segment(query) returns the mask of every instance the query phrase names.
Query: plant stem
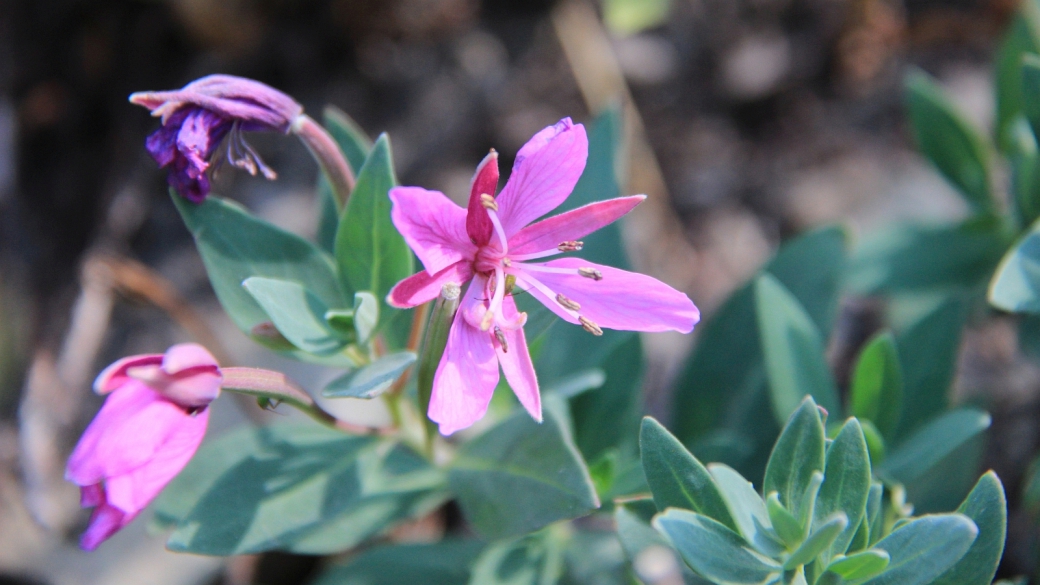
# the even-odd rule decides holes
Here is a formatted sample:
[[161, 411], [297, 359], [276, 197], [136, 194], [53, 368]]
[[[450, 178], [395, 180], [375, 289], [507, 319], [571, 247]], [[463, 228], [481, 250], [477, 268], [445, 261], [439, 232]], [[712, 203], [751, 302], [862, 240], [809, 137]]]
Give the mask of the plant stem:
[[317, 162], [333, 188], [340, 210], [344, 209], [348, 199], [355, 185], [355, 178], [349, 164], [338, 145], [332, 137], [321, 125], [305, 114], [300, 114], [292, 124], [291, 131], [301, 139]]

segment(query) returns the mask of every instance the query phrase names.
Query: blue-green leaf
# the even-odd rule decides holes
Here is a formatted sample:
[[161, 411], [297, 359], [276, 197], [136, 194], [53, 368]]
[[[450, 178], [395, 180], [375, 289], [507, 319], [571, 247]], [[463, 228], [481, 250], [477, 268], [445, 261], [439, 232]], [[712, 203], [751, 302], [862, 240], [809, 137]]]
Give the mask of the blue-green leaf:
[[996, 133], [999, 143], [1004, 150], [1011, 150], [1008, 144], [1011, 140], [1008, 136], [1015, 119], [1023, 112], [1022, 59], [1024, 54], [1040, 52], [1040, 5], [1034, 0], [1028, 0], [1021, 3], [1020, 13], [1012, 22], [1002, 41], [997, 53], [995, 65], [996, 72], [997, 108]]
[[802, 503], [806, 490], [812, 482], [812, 477], [815, 472], [823, 472], [825, 464], [825, 433], [818, 407], [811, 398], [806, 398], [791, 415], [775, 445], [766, 468], [763, 490], [767, 494], [774, 491], [778, 492], [780, 501], [788, 511], [797, 516], [802, 514]]
[[319, 298], [297, 282], [263, 277], [250, 277], [241, 284], [265, 311], [277, 329], [288, 341], [301, 350], [318, 355], [328, 355], [341, 350], [346, 344], [346, 340], [328, 325], [325, 319], [328, 308]]
[[869, 578], [876, 575], [885, 569], [891, 560], [887, 552], [880, 550], [867, 550], [836, 559], [828, 565], [826, 570], [835, 573], [847, 581], [852, 581]]
[[907, 111], [911, 126], [920, 150], [959, 191], [973, 208], [979, 211], [993, 209], [994, 203], [990, 190], [992, 148], [987, 139], [976, 130], [957, 110], [934, 80], [924, 72], [918, 70], [908, 74], [906, 81], [906, 93]]
[[807, 539], [793, 552], [784, 563], [785, 570], [792, 570], [798, 567], [815, 561], [816, 557], [833, 545], [836, 538], [848, 528], [849, 522], [844, 512], [837, 512], [814, 528]]
[[1011, 312], [1040, 313], [1040, 222], [1035, 222], [1028, 233], [1006, 253], [995, 272], [988, 293], [989, 301], [998, 308]]
[[378, 546], [365, 551], [347, 561], [335, 564], [324, 571], [311, 585], [413, 585], [419, 583], [426, 585], [456, 585], [467, 582], [470, 575], [470, 566], [481, 550], [483, 543], [475, 540], [447, 540], [426, 544], [399, 544]]
[[[330, 105], [324, 109], [323, 125], [335, 141], [346, 158], [355, 176], [358, 174], [372, 147], [372, 142], [356, 123], [342, 110]], [[342, 211], [328, 179], [323, 173], [319, 178], [317, 190], [319, 195], [320, 214], [317, 235], [317, 240], [322, 247], [330, 253], [334, 253], [336, 233]]]
[[931, 584], [933, 585], [989, 585], [992, 581], [1004, 549], [1007, 529], [1007, 504], [1003, 487], [999, 479], [992, 470], [982, 476], [957, 511], [971, 519], [979, 529], [979, 534], [972, 546], [958, 562]]
[[330, 398], [343, 398], [347, 397], [369, 399], [380, 395], [392, 386], [416, 360], [416, 353], [404, 351], [384, 356], [365, 366], [337, 378], [328, 384], [322, 392], [323, 396]]
[[506, 540], [491, 543], [474, 562], [471, 577], [469, 581], [470, 585], [549, 585], [557, 582], [563, 574], [564, 568], [563, 543], [557, 542], [552, 535], [543, 531], [514, 540]]
[[916, 518], [898, 528], [873, 547], [889, 554], [890, 561], [885, 571], [867, 581], [862, 585], [926, 585], [931, 583], [959, 560], [969, 548], [978, 534], [978, 529], [970, 519], [960, 514], [945, 514]]
[[863, 433], [857, 420], [853, 418], [847, 421], [837, 436], [827, 449], [823, 483], [820, 486], [814, 510], [814, 526], [826, 521], [836, 513], [841, 512], [845, 514], [848, 520], [847, 526], [835, 539], [825, 560], [846, 551], [864, 517], [871, 484], [871, 466]]
[[796, 409], [806, 394], [812, 395], [818, 403], [830, 412], [839, 414], [837, 391], [823, 352], [823, 341], [816, 327], [795, 298], [771, 275], [765, 274], [758, 278], [755, 285], [756, 307], [762, 352], [764, 356], [775, 417], [780, 421], [785, 421]]
[[774, 537], [770, 519], [764, 502], [751, 483], [733, 469], [723, 464], [713, 463], [707, 466], [725, 501], [732, 517], [738, 528], [739, 533], [747, 543], [763, 554], [770, 556], [776, 556], [784, 549], [783, 545]]
[[600, 505], [590, 477], [570, 434], [566, 420], [551, 400], [547, 400], [542, 424], [534, 421], [521, 409], [480, 436], [462, 445], [449, 471], [449, 481], [465, 516], [481, 534], [491, 538], [503, 538], [526, 533], [558, 520], [583, 516]]
[[887, 457], [877, 471], [902, 483], [907, 484], [926, 474], [945, 457], [988, 428], [991, 423], [991, 416], [983, 411], [971, 408], [960, 408], [946, 413], [930, 422], [912, 435]]
[[779, 575], [783, 570], [775, 561], [749, 548], [740, 536], [725, 526], [707, 517], [685, 510], [671, 509], [654, 518], [654, 526], [666, 535], [689, 566], [697, 573], [719, 584], [762, 584]]
[[903, 373], [894, 336], [886, 331], [876, 335], [866, 343], [856, 362], [850, 385], [850, 414], [857, 417], [870, 421], [883, 436], [891, 440], [894, 436], [899, 420], [903, 395]]
[[615, 448], [627, 455], [635, 456], [640, 417], [643, 411], [642, 388], [644, 361], [642, 344], [639, 335], [630, 334], [606, 356], [598, 366], [605, 375], [605, 383], [594, 392], [577, 396], [570, 401], [575, 440], [586, 460], [593, 460], [608, 449]]

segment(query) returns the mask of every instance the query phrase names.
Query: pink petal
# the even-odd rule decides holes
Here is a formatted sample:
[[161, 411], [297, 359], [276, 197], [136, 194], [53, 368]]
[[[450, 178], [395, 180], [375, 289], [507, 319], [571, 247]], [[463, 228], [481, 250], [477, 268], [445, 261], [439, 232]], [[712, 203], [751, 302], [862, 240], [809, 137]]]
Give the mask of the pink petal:
[[103, 542], [129, 523], [132, 518], [127, 518], [123, 512], [107, 504], [107, 502], [102, 502], [92, 513], [88, 528], [81, 537], [80, 544], [81, 548], [88, 551], [94, 550]]
[[444, 353], [435, 376], [428, 416], [439, 424], [441, 434], [448, 435], [468, 427], [484, 416], [499, 379], [499, 368], [492, 342], [491, 334], [469, 324], [463, 316], [478, 303], [483, 303], [484, 290], [479, 279], [473, 279], [468, 289], [452, 326]]
[[471, 190], [467, 212], [467, 232], [472, 241], [479, 246], [485, 245], [490, 241], [493, 228], [493, 225], [488, 214], [481, 201], [481, 195], [486, 194], [494, 196], [497, 190], [497, 184], [499, 179], [498, 154], [493, 149], [480, 163], [471, 182]]
[[[503, 372], [510, 386], [520, 402], [528, 412], [536, 421], [541, 422], [542, 418], [540, 395], [537, 378], [528, 349], [523, 329], [519, 328], [515, 330], [503, 330], [509, 350], [505, 352], [499, 344], [495, 344], [497, 356]], [[503, 317], [509, 320], [514, 320], [517, 312], [514, 300], [508, 296], [503, 299]]]
[[110, 394], [96, 417], [87, 428], [69, 459], [66, 474], [67, 479], [81, 486], [95, 484], [105, 479], [131, 471], [149, 461], [166, 441], [181, 425], [189, 424], [192, 418], [183, 408], [164, 398], [158, 393], [135, 379]]
[[572, 192], [585, 167], [588, 151], [588, 142], [584, 127], [580, 124], [574, 125], [569, 118], [565, 118], [553, 126], [547, 127], [534, 136], [517, 154], [510, 177], [498, 198], [499, 213], [506, 235], [511, 236], [531, 222], [558, 207]]
[[131, 518], [144, 509], [187, 464], [200, 446], [206, 431], [210, 409], [206, 409], [184, 419], [157, 449], [152, 457], [142, 465], [126, 473], [108, 478], [106, 482], [107, 498], [110, 504], [124, 512]]
[[127, 370], [132, 367], [162, 364], [164, 356], [160, 354], [147, 354], [126, 357], [116, 361], [107, 367], [99, 374], [94, 383], [94, 389], [96, 393], [104, 395], [126, 384], [131, 378], [127, 376]]
[[170, 347], [163, 356], [162, 367], [165, 372], [172, 375], [188, 369], [206, 367], [217, 368], [219, 365], [211, 353], [201, 345], [194, 343], [181, 343]]
[[646, 195], [636, 195], [595, 202], [535, 223], [522, 229], [508, 240], [511, 254], [521, 254], [534, 253], [552, 249], [566, 241], [577, 240], [615, 221], [630, 211], [645, 199]]
[[440, 192], [430, 191], [417, 187], [397, 187], [390, 190], [389, 196], [393, 203], [391, 215], [393, 223], [422, 262], [429, 274], [433, 275], [453, 264], [474, 257], [477, 249], [466, 232], [466, 210], [457, 205]]
[[[563, 258], [543, 264], [549, 267], [574, 269], [588, 267], [599, 270], [604, 278], [598, 281], [575, 274], [536, 272], [530, 273], [555, 293], [561, 293], [581, 305], [579, 313], [602, 327], [614, 329], [653, 332], [673, 330], [688, 334], [700, 318], [699, 311], [685, 294], [649, 276], [591, 263], [578, 258]], [[559, 306], [555, 299], [548, 298], [532, 286], [528, 291], [559, 316], [572, 323], [579, 322]]]
[[80, 504], [82, 508], [94, 507], [99, 505], [104, 501], [105, 497], [103, 485], [100, 483], [96, 484], [81, 486], [81, 502]]
[[397, 308], [411, 308], [437, 298], [440, 294], [443, 286], [448, 283], [453, 283], [461, 285], [469, 281], [472, 277], [472, 271], [468, 262], [461, 262], [451, 265], [432, 276], [425, 271], [417, 273], [397, 283], [391, 290], [386, 299], [388, 304]]

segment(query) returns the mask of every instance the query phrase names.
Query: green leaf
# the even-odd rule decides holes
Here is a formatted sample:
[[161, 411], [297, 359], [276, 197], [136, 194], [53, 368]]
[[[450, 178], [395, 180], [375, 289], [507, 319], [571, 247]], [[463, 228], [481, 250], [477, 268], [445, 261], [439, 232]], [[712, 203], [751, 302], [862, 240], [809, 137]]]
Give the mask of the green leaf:
[[835, 539], [826, 560], [847, 550], [860, 524], [864, 517], [871, 484], [871, 469], [867, 447], [863, 433], [857, 420], [853, 418], [847, 421], [837, 436], [827, 449], [823, 481], [818, 492], [814, 513], [814, 527], [826, 521], [838, 512], [844, 513], [848, 521], [846, 528]]
[[711, 463], [707, 468], [718, 486], [741, 536], [758, 551], [769, 556], [776, 556], [785, 548], [772, 534], [771, 522], [765, 504], [751, 483], [733, 469], [723, 464]]
[[608, 449], [615, 448], [624, 453], [635, 455], [641, 415], [643, 410], [642, 391], [644, 364], [642, 343], [638, 334], [630, 334], [606, 356], [598, 366], [606, 376], [605, 382], [595, 392], [577, 396], [570, 401], [575, 441], [587, 461], [594, 459]]
[[314, 296], [328, 307], [345, 307], [344, 296], [337, 282], [333, 259], [309, 242], [253, 216], [234, 202], [211, 195], [201, 204], [193, 204], [172, 192], [174, 203], [194, 238], [217, 297], [233, 321], [243, 332], [250, 334], [255, 327], [270, 320], [267, 313], [240, 284], [249, 277], [264, 277], [305, 283]]
[[1024, 117], [1020, 116], [1015, 119], [1009, 130], [1010, 149], [1007, 156], [1011, 169], [1011, 185], [1014, 207], [1020, 227], [1028, 226], [1040, 216], [1040, 154], [1036, 138], [1029, 122]]
[[[780, 421], [784, 421], [795, 411], [805, 395], [810, 394], [829, 412], [838, 413], [837, 391], [823, 352], [823, 343], [818, 330], [793, 296], [770, 274], [759, 276], [755, 285], [756, 307], [762, 352], [764, 356], [775, 417]], [[789, 496], [781, 492], [785, 499]]]
[[396, 283], [412, 274], [412, 252], [392, 223], [390, 215], [392, 205], [388, 195], [389, 190], [397, 184], [392, 162], [389, 140], [384, 133], [377, 141], [360, 172], [355, 186], [339, 224], [336, 236], [335, 254], [341, 280], [346, 289], [352, 291], [371, 291], [384, 305], [380, 318], [387, 320], [392, 313], [385, 304], [385, 296]]
[[850, 264], [848, 286], [855, 291], [865, 294], [938, 291], [973, 289], [987, 282], [1008, 245], [1001, 219], [994, 216], [981, 216], [956, 224], [928, 225], [903, 223], [890, 226], [865, 239], [856, 251]]
[[868, 545], [872, 545], [881, 538], [884, 527], [883, 500], [884, 494], [884, 488], [881, 483], [872, 480], [867, 502], [865, 519], [869, 522], [869, 534]]
[[772, 560], [749, 548], [740, 536], [725, 526], [707, 517], [686, 510], [670, 509], [654, 518], [654, 526], [666, 535], [685, 561], [694, 571], [718, 584], [763, 584], [780, 574], [782, 568]]
[[805, 536], [805, 531], [799, 520], [787, 510], [779, 500], [779, 492], [773, 491], [768, 494], [766, 501], [767, 512], [773, 527], [777, 534], [789, 549], [800, 545]]
[[556, 583], [562, 575], [564, 568], [563, 546], [548, 534], [541, 532], [515, 540], [500, 541], [491, 543], [474, 562], [471, 577], [469, 581], [470, 585], [550, 585]]
[[1037, 221], [1030, 229], [1006, 254], [995, 271], [988, 293], [990, 303], [1005, 311], [1035, 314], [1040, 313], [1040, 221]]
[[825, 433], [818, 407], [811, 398], [806, 398], [790, 416], [773, 450], [766, 469], [763, 487], [765, 494], [774, 491], [779, 493], [780, 500], [786, 509], [796, 516], [801, 515], [803, 497], [812, 480], [813, 472], [823, 472], [825, 464]]
[[1012, 22], [998, 50], [995, 64], [996, 74], [997, 111], [996, 132], [1002, 149], [1011, 150], [1008, 146], [1010, 127], [1023, 110], [1022, 61], [1023, 54], [1040, 52], [1040, 33], [1038, 3], [1034, 0], [1028, 0], [1021, 3], [1021, 12]]
[[280, 333], [296, 347], [306, 352], [321, 355], [333, 354], [341, 349], [348, 343], [329, 326], [325, 319], [328, 308], [319, 298], [297, 282], [263, 277], [249, 277], [241, 284], [264, 310]]
[[602, 369], [596, 368], [591, 368], [577, 372], [572, 375], [561, 378], [546, 386], [542, 391], [546, 393], [554, 393], [563, 398], [571, 398], [602, 387], [606, 381], [606, 375]]
[[911, 326], [896, 339], [904, 377], [904, 388], [902, 412], [895, 440], [905, 439], [911, 432], [947, 409], [948, 401], [947, 395], [954, 376], [962, 329], [966, 318], [965, 302], [955, 295], [944, 302]]
[[823, 522], [811, 532], [809, 536], [798, 549], [793, 552], [783, 565], [785, 570], [792, 570], [800, 566], [808, 564], [814, 561], [816, 557], [832, 546], [839, 535], [848, 528], [848, 519], [844, 513], [837, 512]]
[[969, 548], [979, 531], [971, 520], [960, 514], [944, 514], [917, 518], [901, 526], [876, 544], [874, 548], [888, 553], [890, 561], [885, 571], [862, 584], [864, 585], [926, 585], [931, 583], [959, 560]]
[[406, 544], [384, 545], [369, 549], [345, 562], [336, 564], [328, 568], [310, 585], [413, 585], [417, 583], [428, 585], [456, 585], [467, 582], [470, 575], [470, 566], [481, 550], [483, 543], [475, 540], [446, 540], [429, 544]]
[[907, 484], [925, 475], [945, 457], [988, 428], [991, 423], [991, 416], [983, 411], [971, 408], [961, 408], [946, 413], [935, 419], [917, 431], [889, 455], [877, 471], [902, 483]]
[[600, 505], [586, 468], [572, 440], [566, 421], [551, 400], [547, 400], [543, 423], [534, 422], [525, 411], [519, 410], [480, 436], [462, 445], [449, 471], [449, 483], [465, 516], [481, 534], [489, 538], [503, 538], [526, 533], [558, 520], [583, 516]]
[[979, 530], [978, 536], [961, 560], [931, 584], [933, 585], [989, 585], [992, 581], [1003, 553], [1007, 530], [1007, 504], [1003, 487], [999, 479], [992, 470], [982, 476], [957, 511], [971, 519]]
[[615, 517], [618, 537], [627, 558], [634, 564], [644, 550], [651, 548], [656, 549], [650, 554], [665, 552], [673, 554], [674, 565], [680, 567], [685, 585], [709, 585], [709, 582], [694, 574], [684, 562], [680, 559], [668, 540], [663, 534], [650, 525], [657, 510], [651, 499], [627, 501], [615, 508]]
[[612, 33], [620, 37], [631, 35], [663, 24], [668, 17], [671, 5], [671, 0], [603, 0], [603, 15], [605, 23]]
[[371, 399], [381, 394], [390, 388], [416, 361], [416, 353], [405, 351], [384, 356], [365, 366], [337, 378], [328, 384], [322, 392], [323, 396], [330, 398], [356, 398]]
[[285, 550], [308, 554], [327, 554], [350, 548], [404, 519], [426, 513], [445, 499], [443, 474], [403, 445], [370, 437], [355, 437], [320, 427], [287, 425], [236, 432], [203, 446], [180, 477], [170, 484], [171, 500], [160, 501], [156, 508], [159, 518], [178, 523], [166, 546], [174, 551], [214, 555], [246, 554], [271, 550]]
[[359, 174], [374, 144], [361, 128], [346, 112], [332, 105], [326, 105], [323, 111], [323, 124], [345, 155], [350, 166], [355, 174]]
[[684, 508], [701, 513], [735, 530], [737, 526], [730, 513], [724, 498], [708, 470], [691, 454], [685, 449], [679, 441], [654, 419], [647, 417], [643, 419], [640, 435], [640, 446], [644, 473], [658, 509], [662, 511], [670, 507]]
[[870, 421], [887, 439], [893, 437], [899, 421], [903, 391], [903, 375], [895, 339], [891, 332], [886, 331], [876, 335], [868, 341], [858, 358], [854, 368], [850, 385], [850, 410], [852, 415]]
[[372, 334], [376, 328], [380, 316], [379, 301], [372, 293], [365, 291], [355, 293], [353, 315], [353, 324], [359, 343], [368, 343]]
[[883, 571], [889, 565], [890, 557], [887, 552], [879, 550], [868, 550], [844, 557], [837, 558], [828, 565], [826, 570], [834, 573], [849, 581], [869, 578]]
[[[769, 453], [779, 431], [779, 424], [769, 416], [770, 404], [760, 346], [753, 284], [748, 284], [734, 293], [708, 321], [700, 326], [699, 340], [682, 373], [676, 380], [674, 418], [675, 435], [707, 460], [726, 461], [751, 477], [760, 477]], [[773, 275], [798, 299], [820, 331], [829, 331], [836, 311], [839, 282], [844, 269], [847, 234], [841, 227], [829, 227], [809, 232], [785, 243], [763, 271]]]
[[920, 150], [959, 191], [976, 211], [990, 210], [995, 205], [990, 191], [992, 146], [961, 114], [948, 99], [939, 85], [926, 73], [918, 70], [910, 73], [906, 80], [906, 104], [909, 121]]
[[1038, 457], [1028, 466], [1025, 476], [1025, 485], [1023, 491], [1023, 502], [1025, 506], [1030, 512], [1035, 514], [1040, 506], [1040, 457]]

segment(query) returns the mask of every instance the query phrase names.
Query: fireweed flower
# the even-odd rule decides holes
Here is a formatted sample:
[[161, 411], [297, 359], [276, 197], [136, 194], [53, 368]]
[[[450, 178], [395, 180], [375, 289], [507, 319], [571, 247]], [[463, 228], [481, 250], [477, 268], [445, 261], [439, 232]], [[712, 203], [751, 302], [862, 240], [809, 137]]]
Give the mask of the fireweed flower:
[[90, 551], [132, 521], [186, 465], [199, 447], [206, 430], [209, 413], [207, 405], [219, 395], [222, 378], [217, 362], [203, 346], [188, 343], [173, 346], [164, 354], [131, 356], [113, 363], [100, 374], [94, 385], [96, 393], [108, 395], [104, 404], [81, 438], [67, 463], [66, 478], [81, 487], [81, 506], [94, 508], [88, 528], [81, 538], [81, 547]]
[[541, 420], [540, 392], [523, 332], [526, 314], [518, 312], [510, 293], [528, 292], [567, 322], [579, 325], [594, 335], [602, 335], [602, 328], [655, 332], [672, 330], [689, 333], [699, 319], [699, 311], [686, 295], [651, 277], [595, 264], [571, 256], [542, 263], [532, 261], [582, 249], [580, 238], [620, 218], [646, 198], [641, 195], [601, 201], [528, 225], [560, 205], [569, 196], [586, 166], [588, 143], [584, 127], [566, 118], [536, 134], [517, 154], [511, 175], [498, 197], [494, 197], [499, 177], [497, 155], [493, 150], [479, 165], [472, 182], [468, 208], [459, 207], [441, 193], [416, 187], [397, 187], [390, 191], [393, 221], [426, 269], [398, 283], [387, 297], [391, 306], [410, 308], [435, 298], [446, 283], [468, 283], [434, 379], [429, 414], [445, 435], [470, 426], [484, 415], [499, 378], [499, 366], [523, 406], [537, 420]]
[[246, 131], [273, 131], [288, 133], [303, 113], [302, 106], [285, 94], [257, 81], [228, 75], [211, 75], [197, 80], [179, 90], [135, 93], [130, 96], [131, 102], [149, 109], [153, 116], [161, 117], [162, 127], [148, 137], [145, 147], [162, 168], [169, 167], [168, 183], [182, 195], [193, 202], [201, 202], [211, 190], [206, 172], [219, 147], [227, 137], [226, 158], [230, 163], [254, 175], [259, 171], [270, 180], [277, 176], [244, 139], [242, 133]]

